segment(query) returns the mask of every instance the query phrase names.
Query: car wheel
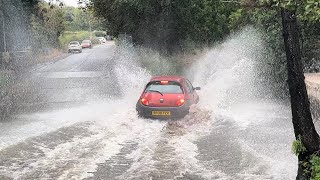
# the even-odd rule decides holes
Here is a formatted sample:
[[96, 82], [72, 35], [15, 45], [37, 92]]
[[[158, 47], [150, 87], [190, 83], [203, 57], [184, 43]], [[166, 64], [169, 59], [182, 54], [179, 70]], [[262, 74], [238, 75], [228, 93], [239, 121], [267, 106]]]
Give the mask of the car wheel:
[[139, 118], [144, 118], [144, 116], [141, 112], [137, 112], [138, 119]]

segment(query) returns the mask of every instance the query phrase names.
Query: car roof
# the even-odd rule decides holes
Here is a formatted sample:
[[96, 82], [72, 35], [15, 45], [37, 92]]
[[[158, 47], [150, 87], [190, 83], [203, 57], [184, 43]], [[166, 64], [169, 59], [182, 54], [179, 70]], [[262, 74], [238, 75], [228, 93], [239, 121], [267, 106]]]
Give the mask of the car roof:
[[152, 77], [150, 81], [174, 81], [182, 83], [183, 80], [186, 79], [185, 77], [181, 76], [155, 76], [153, 77]]

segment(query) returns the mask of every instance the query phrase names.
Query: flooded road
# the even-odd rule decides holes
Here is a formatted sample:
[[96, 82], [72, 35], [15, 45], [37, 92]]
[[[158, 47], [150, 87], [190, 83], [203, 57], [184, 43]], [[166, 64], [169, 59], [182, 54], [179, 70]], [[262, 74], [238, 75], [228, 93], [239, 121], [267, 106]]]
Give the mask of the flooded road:
[[193, 69], [187, 70], [185, 74], [193, 80], [193, 84], [201, 87], [199, 104], [193, 107], [189, 115], [179, 121], [162, 121], [137, 118], [135, 104], [144, 85], [152, 74], [131, 56], [130, 52], [118, 55], [115, 45], [98, 46], [78, 54], [74, 54], [62, 60], [52, 63], [38, 65], [29, 71], [20, 87], [26, 93], [20, 104], [27, 110], [9, 120], [0, 123], [0, 179], [160, 179], [204, 179], [289, 180], [295, 178], [297, 159], [291, 152], [291, 144], [294, 138], [289, 104], [271, 99], [253, 95], [247, 92], [255, 91], [249, 78], [255, 69], [249, 53], [255, 49], [246, 52], [236, 48], [240, 44], [245, 45], [260, 42], [245, 41], [241, 35], [238, 39], [228, 41], [221, 47], [208, 52]]

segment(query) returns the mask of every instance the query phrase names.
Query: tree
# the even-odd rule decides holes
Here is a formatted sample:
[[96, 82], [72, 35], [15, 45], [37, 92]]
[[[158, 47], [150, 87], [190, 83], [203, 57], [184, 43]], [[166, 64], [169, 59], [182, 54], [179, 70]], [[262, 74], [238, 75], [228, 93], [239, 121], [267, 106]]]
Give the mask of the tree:
[[32, 33], [33, 46], [35, 50], [43, 50], [43, 48], [58, 47], [58, 39], [65, 29], [65, 23], [66, 21], [64, 12], [61, 7], [43, 2], [44, 3], [38, 3], [37, 6], [36, 10], [32, 15], [30, 21]]
[[303, 65], [301, 51], [300, 25], [298, 25], [297, 16], [302, 20], [311, 22], [320, 21], [320, 13], [319, 2], [311, 0], [309, 1], [304, 1], [290, 0], [283, 2], [276, 0], [264, 0], [261, 4], [254, 2], [254, 6], [260, 6], [280, 8], [281, 13], [283, 37], [287, 63], [288, 77], [288, 83], [291, 103], [292, 119], [296, 140], [300, 141], [303, 147], [301, 151], [297, 153], [299, 162], [298, 167], [298, 171], [296, 179], [301, 180], [305, 180], [313, 178], [314, 173], [310, 167], [310, 162], [314, 155], [319, 155], [320, 147], [320, 139], [313, 122], [310, 110], [310, 105], [307, 93], [306, 86], [304, 79]]
[[302, 65], [300, 45], [299, 38], [300, 33], [295, 12], [295, 10], [290, 10], [286, 8], [281, 8], [281, 14], [283, 23], [283, 32], [286, 54], [287, 58], [288, 76], [288, 82], [291, 102], [292, 116], [292, 121], [293, 123], [295, 136], [297, 140], [301, 140], [303, 145], [306, 149], [305, 152], [299, 153], [298, 157], [299, 161], [297, 179], [301, 180], [305, 180], [310, 179], [310, 173], [307, 173], [305, 163], [309, 163], [311, 156], [318, 152], [320, 149], [320, 139], [318, 134], [315, 129], [311, 115], [310, 109], [310, 105], [304, 80], [303, 65]]
[[82, 31], [86, 30], [89, 31], [90, 27], [94, 30], [105, 30], [105, 27], [103, 26], [104, 20], [101, 18], [95, 17], [92, 11], [91, 10], [87, 10], [80, 8], [69, 7], [65, 7], [61, 10], [63, 10], [65, 14], [66, 24], [66, 30], [69, 31]]
[[[36, 50], [40, 49], [44, 47], [48, 47], [57, 46], [58, 38], [63, 31], [65, 27], [64, 22], [64, 15], [60, 7], [59, 9], [57, 5], [44, 2], [40, 2], [39, 0], [12, 0], [8, 1], [0, 0], [0, 19], [1, 25], [5, 22], [5, 26], [1, 26], [0, 27], [0, 31], [3, 33], [0, 33], [0, 51], [4, 51], [3, 43], [4, 39], [4, 34], [6, 34], [6, 41], [7, 51], [11, 51], [22, 50], [28, 46], [32, 45]], [[58, 2], [57, 0], [54, 2]]]
[[320, 11], [319, 2], [314, 0], [307, 1], [291, 0], [280, 1], [278, 0], [261, 0], [259, 1], [246, 1], [243, 5], [251, 7], [260, 7], [257, 9], [265, 8], [269, 10], [272, 9], [276, 9], [280, 13], [282, 21], [282, 31], [286, 56], [288, 81], [289, 91], [291, 103], [292, 119], [296, 140], [300, 142], [303, 146], [302, 151], [297, 153], [299, 162], [298, 167], [298, 171], [296, 179], [301, 180], [311, 179], [313, 174], [310, 162], [314, 155], [319, 155], [320, 145], [320, 139], [313, 122], [310, 110], [310, 104], [307, 93], [306, 86], [304, 79], [303, 64], [301, 52], [301, 35], [300, 26], [298, 23], [298, 18], [302, 21], [309, 23], [319, 22], [320, 18]]
[[160, 51], [164, 54], [170, 55], [175, 52], [184, 51], [186, 43], [192, 43], [196, 44], [200, 47], [210, 45], [226, 36], [229, 32], [228, 23], [228, 17], [236, 6], [227, 6], [219, 0], [186, 0], [182, 1], [176, 0], [125, 0], [121, 1], [115, 0], [107, 0], [103, 1], [93, 0], [91, 5], [96, 15], [104, 17], [108, 23], [108, 28], [113, 35], [118, 36], [119, 34], [126, 33], [132, 35], [134, 42]]

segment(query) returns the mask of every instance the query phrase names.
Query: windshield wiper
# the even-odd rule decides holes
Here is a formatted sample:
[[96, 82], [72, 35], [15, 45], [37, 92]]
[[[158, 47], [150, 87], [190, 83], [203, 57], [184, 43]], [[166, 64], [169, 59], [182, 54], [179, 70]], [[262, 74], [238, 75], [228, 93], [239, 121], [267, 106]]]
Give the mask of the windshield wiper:
[[156, 92], [162, 95], [163, 97], [163, 95], [160, 91], [154, 90], [146, 90], [152, 92]]

